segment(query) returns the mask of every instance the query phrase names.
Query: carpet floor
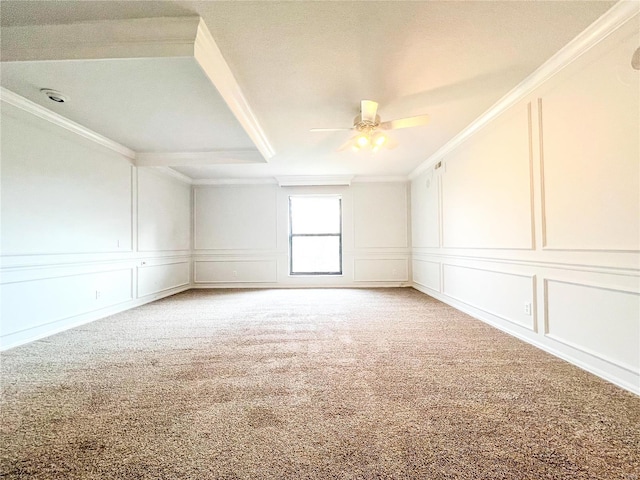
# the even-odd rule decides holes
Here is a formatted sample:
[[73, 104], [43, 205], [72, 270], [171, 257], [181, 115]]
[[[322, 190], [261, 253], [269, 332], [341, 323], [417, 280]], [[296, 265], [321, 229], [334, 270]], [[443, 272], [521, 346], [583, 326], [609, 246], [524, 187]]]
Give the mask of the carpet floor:
[[0, 446], [0, 477], [10, 479], [577, 479], [640, 479], [640, 398], [468, 316], [413, 289], [290, 289], [286, 290], [191, 290], [3, 353]]

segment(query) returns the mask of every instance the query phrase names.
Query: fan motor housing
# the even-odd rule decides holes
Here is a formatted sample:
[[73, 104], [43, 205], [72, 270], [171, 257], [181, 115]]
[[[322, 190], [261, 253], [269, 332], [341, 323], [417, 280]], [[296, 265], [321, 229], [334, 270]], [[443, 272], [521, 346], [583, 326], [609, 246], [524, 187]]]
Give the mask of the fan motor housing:
[[380, 116], [376, 114], [375, 121], [376, 122], [372, 122], [368, 120], [363, 120], [361, 114], [354, 118], [354, 128], [359, 131], [370, 130], [377, 127], [380, 123]]

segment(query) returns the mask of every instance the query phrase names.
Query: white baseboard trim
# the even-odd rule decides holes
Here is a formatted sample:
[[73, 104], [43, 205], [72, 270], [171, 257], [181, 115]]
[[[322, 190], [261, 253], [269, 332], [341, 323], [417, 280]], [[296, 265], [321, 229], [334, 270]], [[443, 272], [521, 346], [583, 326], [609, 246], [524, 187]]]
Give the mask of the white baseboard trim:
[[155, 301], [190, 289], [192, 287], [188, 284], [183, 286], [177, 287], [106, 307], [99, 310], [93, 311], [87, 313], [65, 318], [60, 320], [10, 334], [0, 336], [0, 351], [4, 351], [38, 340], [42, 339], [85, 324]]
[[411, 283], [403, 282], [359, 282], [351, 284], [328, 284], [324, 283], [304, 284], [263, 283], [254, 283], [237, 282], [233, 283], [196, 283], [190, 287], [194, 289], [282, 289], [321, 288], [329, 288], [333, 289], [340, 288], [395, 288], [412, 287]]
[[[421, 285], [414, 283], [413, 288], [446, 304], [525, 342], [597, 376], [630, 392], [640, 396], [640, 376], [636, 375], [636, 382], [623, 376], [634, 376], [629, 372], [620, 370], [620, 375], [616, 374], [617, 367], [613, 366], [608, 370], [572, 355], [549, 344], [541, 342], [536, 336], [536, 332], [528, 331], [525, 327], [520, 328], [516, 325], [503, 322], [489, 314]], [[595, 356], [593, 360], [599, 360]]]

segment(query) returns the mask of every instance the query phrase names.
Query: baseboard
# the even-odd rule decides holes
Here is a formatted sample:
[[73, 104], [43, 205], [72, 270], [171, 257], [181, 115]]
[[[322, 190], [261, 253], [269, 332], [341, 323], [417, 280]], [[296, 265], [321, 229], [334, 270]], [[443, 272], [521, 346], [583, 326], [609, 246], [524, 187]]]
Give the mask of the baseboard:
[[619, 387], [640, 396], [640, 383], [625, 379], [622, 375], [616, 373], [613, 364], [610, 369], [603, 369], [594, 363], [598, 360], [595, 356], [593, 364], [567, 351], [561, 350], [550, 344], [544, 343], [537, 338], [537, 333], [530, 331], [525, 328], [520, 328], [516, 325], [505, 322], [471, 306], [414, 282], [413, 288], [425, 294], [451, 306], [473, 317], [550, 354], [562, 359]]
[[5, 351], [64, 331], [131, 309], [190, 289], [191, 285], [184, 285], [182, 286], [147, 295], [143, 297], [109, 306], [102, 309], [79, 315], [63, 319], [4, 336], [0, 337], [0, 351]]
[[412, 284], [405, 282], [359, 282], [356, 284], [341, 284], [335, 285], [323, 283], [311, 284], [294, 284], [272, 283], [268, 284], [262, 283], [251, 283], [238, 282], [234, 283], [221, 283], [217, 284], [205, 283], [207, 284], [197, 283], [190, 287], [194, 289], [288, 289], [323, 288], [337, 289], [342, 288], [411, 288]]

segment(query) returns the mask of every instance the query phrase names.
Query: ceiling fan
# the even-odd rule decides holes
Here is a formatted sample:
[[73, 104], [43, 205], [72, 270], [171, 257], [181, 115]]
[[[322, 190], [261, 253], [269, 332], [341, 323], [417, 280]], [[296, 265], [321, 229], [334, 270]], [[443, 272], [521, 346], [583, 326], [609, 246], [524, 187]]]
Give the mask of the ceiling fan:
[[378, 103], [370, 100], [362, 100], [361, 105], [360, 114], [354, 118], [353, 126], [349, 128], [317, 128], [311, 129], [311, 132], [342, 131], [347, 130], [354, 130], [358, 132], [354, 137], [349, 140], [340, 150], [350, 146], [355, 151], [368, 147], [374, 152], [378, 151], [383, 145], [388, 144], [388, 138], [383, 131], [388, 130], [420, 126], [428, 124], [430, 119], [429, 115], [422, 115], [382, 122], [379, 115], [377, 115]]

